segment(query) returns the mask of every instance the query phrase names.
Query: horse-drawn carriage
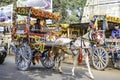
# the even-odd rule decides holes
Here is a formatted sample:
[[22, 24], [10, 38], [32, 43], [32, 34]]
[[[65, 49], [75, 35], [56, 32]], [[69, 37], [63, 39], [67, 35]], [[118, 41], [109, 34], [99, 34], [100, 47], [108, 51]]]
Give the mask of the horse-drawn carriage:
[[3, 43], [5, 39], [3, 38], [4, 37], [0, 38], [0, 63], [1, 65], [4, 61], [7, 54], [6, 45], [4, 44]]
[[[91, 53], [93, 66], [97, 69], [101, 70], [107, 67], [109, 60], [109, 55], [105, 46], [101, 46], [98, 44], [103, 44], [105, 40], [104, 37], [105, 39], [104, 31], [91, 28], [89, 31], [89, 32], [82, 36], [80, 36], [76, 39], [75, 40], [68, 38], [57, 38], [59, 39], [55, 40], [54, 42], [53, 36], [50, 35], [54, 33], [54, 32], [48, 29], [44, 30], [44, 32], [40, 31], [40, 33], [36, 33], [30, 32], [29, 24], [30, 22], [30, 17], [42, 19], [52, 18], [50, 19], [58, 19], [59, 17], [59, 15], [54, 14], [50, 12], [44, 11], [30, 7], [18, 7], [16, 11], [17, 11], [17, 13], [21, 15], [28, 16], [24, 32], [23, 34], [17, 34], [16, 31], [17, 30], [16, 27], [13, 27], [12, 35], [13, 43], [14, 41], [13, 48], [13, 49], [15, 53], [15, 61], [16, 65], [19, 70], [26, 70], [30, 67], [31, 61], [34, 65], [35, 63], [35, 59], [39, 64], [39, 60], [40, 60], [43, 66], [47, 68], [51, 68], [54, 66], [55, 62], [55, 57], [59, 55], [59, 54], [56, 53], [60, 53], [63, 57], [64, 53], [72, 54], [74, 58], [74, 62], [73, 60], [74, 65], [72, 71], [72, 75], [74, 75], [74, 71], [76, 64], [83, 58], [80, 56], [84, 56], [85, 58], [89, 73], [91, 78], [94, 78], [91, 72], [89, 64], [88, 54]], [[59, 70], [61, 73], [61, 58], [59, 61]], [[89, 45], [92, 45], [92, 48], [90, 49], [89, 50]], [[48, 41], [48, 37], [46, 37], [46, 35], [49, 36], [49, 39]], [[52, 39], [53, 39], [53, 40], [49, 40]]]
[[[100, 22], [101, 19], [103, 24], [104, 25], [99, 25], [104, 27], [103, 28], [103, 29], [106, 28], [110, 27], [109, 28], [109, 30], [108, 29], [109, 35], [104, 35], [107, 36], [103, 38], [105, 38], [104, 42], [105, 44], [99, 47], [94, 48], [92, 52], [92, 62], [94, 67], [99, 70], [104, 70], [107, 66], [111, 64], [112, 66], [113, 64], [115, 68], [120, 68], [120, 45], [119, 43], [120, 39], [116, 39], [110, 38], [112, 30], [111, 32], [110, 30], [114, 29], [113, 28], [113, 26], [116, 26], [113, 24], [118, 24], [120, 23], [120, 19], [119, 17], [115, 17], [106, 15], [97, 15], [97, 16]], [[105, 20], [105, 24], [104, 22]]]
[[106, 45], [99, 47], [94, 48], [92, 55], [92, 62], [94, 67], [99, 70], [104, 70], [108, 65], [112, 65], [114, 68], [120, 68], [120, 45], [119, 47], [120, 43], [119, 45], [120, 41], [119, 43], [120, 39], [114, 39], [110, 38], [112, 39], [106, 39]]
[[[35, 59], [39, 64], [39, 60], [40, 60], [43, 66], [47, 68], [53, 68], [51, 67], [55, 66], [55, 61], [56, 63], [57, 58], [59, 58], [58, 67], [60, 72], [62, 72], [61, 67], [61, 60], [64, 55], [64, 53], [68, 53], [74, 56], [74, 65], [72, 71], [72, 75], [74, 75], [74, 70], [76, 65], [76, 61], [79, 54], [80, 49], [81, 50], [80, 46], [83, 45], [83, 42], [80, 36], [77, 40], [75, 40], [68, 38], [62, 37], [58, 37], [59, 33], [59, 26], [56, 31], [56, 28], [55, 31], [57, 32], [55, 32], [52, 30], [46, 29], [42, 31], [39, 32], [41, 33], [36, 33], [30, 32], [30, 27], [29, 29], [30, 23], [30, 17], [42, 19], [49, 19], [47, 18], [54, 19], [58, 19], [59, 17], [59, 15], [49, 12], [37, 9], [35, 9], [31, 7], [18, 7], [16, 11], [17, 11], [17, 13], [24, 16], [28, 16], [27, 19], [26, 25], [23, 32], [24, 32], [23, 34], [17, 33], [16, 34], [17, 28], [17, 26], [13, 26], [12, 31], [12, 38], [13, 44], [12, 44], [15, 55], [15, 61], [16, 65], [19, 70], [26, 70], [30, 68], [31, 63], [35, 64]], [[88, 51], [86, 49], [82, 49], [83, 52], [86, 53], [85, 56], [86, 62], [91, 79], [92, 78], [94, 78], [91, 72], [88, 60]], [[51, 37], [51, 33], [52, 34], [56, 34], [58, 38], [54, 40], [54, 39], [53, 35]], [[22, 31], [17, 31], [20, 32]], [[88, 45], [87, 46], [88, 48]]]
[[[43, 20], [48, 19], [53, 19], [57, 20], [59, 17], [59, 15], [57, 14], [55, 14], [51, 12], [45, 11], [38, 9], [37, 9], [30, 7], [17, 7], [17, 11], [16, 9], [17, 14], [25, 16], [27, 16], [27, 21], [23, 31], [22, 32], [24, 33], [21, 33], [21, 30], [16, 31], [18, 27], [13, 27], [12, 32], [12, 39], [14, 40], [12, 40], [14, 44], [13, 45], [12, 44], [15, 55], [15, 61], [16, 65], [19, 70], [27, 70], [30, 66], [30, 65], [32, 62], [34, 66], [35, 65], [35, 61], [39, 63], [39, 59], [40, 60], [43, 66], [47, 68], [52, 68], [54, 65], [53, 57], [51, 53], [52, 46], [55, 46], [55, 43], [50, 42], [52, 41], [47, 41], [46, 36], [47, 35], [52, 33], [52, 30], [50, 30], [47, 28], [41, 31], [40, 29], [39, 32], [39, 33], [30, 32], [30, 17], [39, 19]], [[43, 27], [44, 29], [44, 26]]]
[[[5, 60], [6, 57], [8, 53], [10, 53], [9, 49], [10, 47], [11, 38], [9, 37], [11, 37], [9, 31], [7, 31], [5, 26], [4, 25], [5, 23], [2, 24], [1, 22], [0, 27], [0, 64], [2, 64]], [[8, 26], [7, 23], [6, 26]], [[4, 26], [4, 27], [3, 28], [3, 26]], [[8, 27], [7, 28], [8, 30]]]

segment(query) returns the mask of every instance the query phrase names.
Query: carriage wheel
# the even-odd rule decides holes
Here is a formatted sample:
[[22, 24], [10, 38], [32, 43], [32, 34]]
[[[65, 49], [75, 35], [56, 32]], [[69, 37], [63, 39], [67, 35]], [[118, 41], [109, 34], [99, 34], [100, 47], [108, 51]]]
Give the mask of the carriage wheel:
[[3, 63], [7, 54], [6, 52], [0, 52], [0, 64], [4, 64]]
[[94, 67], [99, 70], [104, 70], [107, 66], [109, 61], [109, 57], [107, 52], [104, 48], [100, 47], [96, 47], [98, 48], [95, 48], [93, 53], [92, 56], [92, 62]]
[[31, 50], [29, 46], [27, 45], [29, 44], [24, 43], [19, 47], [18, 46], [17, 51], [15, 55], [15, 61], [16, 65], [19, 70], [23, 70], [23, 71], [28, 69], [30, 66], [31, 61], [32, 57]]
[[2, 57], [2, 60], [0, 56], [0, 64], [3, 64], [4, 60]]
[[43, 56], [40, 57], [41, 62], [44, 67], [48, 69], [49, 69], [53, 68], [54, 64], [54, 55], [49, 52], [52, 50], [49, 50], [45, 51], [43, 54], [42, 52]]
[[3, 52], [0, 52], [0, 63], [1, 65], [4, 61]]

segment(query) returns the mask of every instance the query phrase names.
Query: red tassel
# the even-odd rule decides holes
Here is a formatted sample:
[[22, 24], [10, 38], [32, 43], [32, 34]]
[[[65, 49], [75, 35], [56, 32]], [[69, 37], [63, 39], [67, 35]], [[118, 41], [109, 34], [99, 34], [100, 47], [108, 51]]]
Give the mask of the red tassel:
[[80, 52], [78, 56], [78, 63], [79, 65], [82, 61], [82, 56], [83, 58], [82, 53], [82, 49], [80, 49]]
[[35, 56], [35, 58], [37, 62], [38, 63], [39, 63], [40, 57], [39, 58], [39, 54], [38, 52]]
[[48, 59], [51, 55], [50, 52], [50, 49], [48, 53]]

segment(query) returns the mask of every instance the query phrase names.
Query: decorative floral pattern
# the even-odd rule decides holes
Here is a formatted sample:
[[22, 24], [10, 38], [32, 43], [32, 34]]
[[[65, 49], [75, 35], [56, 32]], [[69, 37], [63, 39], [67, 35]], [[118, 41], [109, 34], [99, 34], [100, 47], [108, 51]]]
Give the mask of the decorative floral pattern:
[[16, 11], [19, 15], [23, 15], [27, 16], [29, 14], [29, 10], [31, 10], [30, 16], [34, 18], [41, 18], [39, 19], [44, 18], [48, 18], [58, 20], [60, 16], [61, 15], [50, 12], [38, 9], [36, 9], [32, 7], [18, 7]]

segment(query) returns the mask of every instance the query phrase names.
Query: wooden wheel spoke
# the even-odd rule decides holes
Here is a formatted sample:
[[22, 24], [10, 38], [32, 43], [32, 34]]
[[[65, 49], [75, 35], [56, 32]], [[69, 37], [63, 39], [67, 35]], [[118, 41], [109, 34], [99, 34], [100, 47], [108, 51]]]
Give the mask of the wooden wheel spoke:
[[100, 61], [98, 61], [96, 65], [99, 67], [100, 67]]
[[104, 66], [104, 65], [101, 61], [100, 63], [100, 68], [103, 68]]
[[[40, 59], [42, 64], [43, 64], [44, 67], [48, 68], [48, 69], [53, 67], [54, 65], [54, 59], [53, 54], [49, 53], [50, 51], [49, 50], [45, 52], [46, 56], [45, 57], [41, 57]], [[49, 57], [49, 55], [50, 55], [50, 56]]]
[[106, 62], [107, 60], [108, 59], [103, 59], [102, 57], [102, 61]]
[[[26, 44], [24, 43], [20, 45], [17, 50], [17, 54], [15, 56], [15, 61], [19, 70], [27, 70], [29, 68], [32, 57], [31, 50], [28, 44]], [[24, 44], [24, 45], [23, 46], [23, 44]]]
[[101, 56], [103, 57], [107, 55], [103, 52]]
[[104, 48], [100, 47], [98, 47], [94, 49], [94, 52], [92, 57], [93, 63], [93, 65], [96, 69], [101, 70], [107, 67], [109, 59], [108, 55]]
[[97, 52], [95, 51], [93, 54], [97, 56], [99, 56]]
[[93, 55], [94, 59], [94, 60], [98, 60], [98, 56]]
[[105, 61], [101, 60], [101, 63], [104, 65], [106, 65]]

